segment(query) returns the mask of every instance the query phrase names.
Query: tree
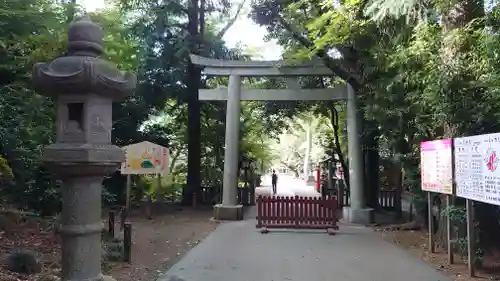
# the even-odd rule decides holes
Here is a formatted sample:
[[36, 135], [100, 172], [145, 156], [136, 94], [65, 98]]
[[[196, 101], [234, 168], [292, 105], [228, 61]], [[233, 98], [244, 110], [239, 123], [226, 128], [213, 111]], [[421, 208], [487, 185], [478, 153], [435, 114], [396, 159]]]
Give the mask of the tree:
[[326, 157], [323, 147], [320, 142], [323, 135], [331, 130], [327, 125], [327, 120], [321, 116], [317, 116], [311, 111], [303, 112], [288, 120], [287, 124], [275, 144], [273, 149], [280, 152], [279, 162], [295, 173], [296, 176], [303, 175], [307, 182], [310, 172], [310, 168], [311, 163], [318, 163], [324, 161]]

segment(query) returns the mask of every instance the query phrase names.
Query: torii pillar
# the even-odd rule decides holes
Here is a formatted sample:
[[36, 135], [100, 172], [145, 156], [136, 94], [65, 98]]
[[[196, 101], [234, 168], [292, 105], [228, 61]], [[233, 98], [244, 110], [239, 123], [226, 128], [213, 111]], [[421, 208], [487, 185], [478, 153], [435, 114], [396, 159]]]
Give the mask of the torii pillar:
[[[363, 116], [358, 112], [357, 97], [355, 92], [351, 85], [347, 83], [347, 122], [348, 146], [350, 193], [350, 206], [343, 207], [343, 219], [348, 222], [358, 224], [371, 224], [374, 220], [374, 210], [366, 207], [366, 203], [364, 191], [364, 166], [361, 139], [362, 130], [361, 129], [361, 123]], [[339, 194], [339, 196], [343, 196], [343, 194]]]
[[214, 218], [221, 220], [243, 220], [243, 206], [237, 202], [238, 170], [239, 139], [241, 102], [241, 77], [237, 75], [229, 75], [228, 92], [226, 118], [225, 148], [224, 159], [224, 170], [223, 179], [222, 202], [214, 207]]

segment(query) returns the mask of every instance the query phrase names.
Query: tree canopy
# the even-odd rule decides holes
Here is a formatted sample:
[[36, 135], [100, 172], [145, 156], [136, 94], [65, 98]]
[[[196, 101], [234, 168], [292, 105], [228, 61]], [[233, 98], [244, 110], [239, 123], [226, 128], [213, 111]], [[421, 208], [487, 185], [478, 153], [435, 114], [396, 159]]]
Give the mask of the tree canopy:
[[[379, 171], [386, 162], [398, 169], [396, 189], [410, 188], [422, 211], [425, 206], [420, 192], [419, 171], [419, 142], [425, 140], [495, 132], [499, 130], [500, 104], [499, 7], [497, 1], [396, 0], [348, 0], [319, 1], [253, 0], [249, 16], [258, 24], [267, 28], [269, 39], [277, 39], [284, 49], [283, 57], [287, 64], [319, 57], [336, 77], [299, 78], [303, 88], [329, 88], [340, 83], [349, 82], [360, 96], [367, 186], [369, 204], [376, 207], [379, 181]], [[228, 83], [226, 78], [205, 77], [189, 60], [190, 53], [221, 59], [250, 59], [242, 48], [228, 48], [222, 37], [240, 15], [246, 16], [241, 2], [194, 0], [187, 1], [115, 0], [106, 9], [90, 14], [105, 30], [105, 57], [123, 69], [138, 73], [139, 85], [136, 93], [113, 107], [113, 142], [120, 146], [147, 140], [171, 148], [173, 182], [183, 187], [185, 203], [203, 185], [221, 186], [225, 124], [225, 103], [198, 101], [198, 88], [209, 88]], [[48, 61], [65, 54], [67, 23], [84, 12], [75, 1], [37, 0], [7, 0], [0, 3], [0, 53], [0, 180], [3, 203], [50, 213], [57, 212], [60, 208], [59, 182], [44, 169], [39, 159], [42, 147], [52, 142], [54, 134], [54, 102], [33, 92], [30, 79], [32, 64], [41, 61]], [[345, 114], [343, 102], [245, 102], [241, 117], [242, 139], [240, 148], [241, 156], [271, 165], [274, 156], [271, 147], [284, 129], [298, 133], [298, 117], [310, 114], [321, 121], [322, 157], [338, 157], [347, 172], [346, 145], [343, 133]], [[480, 241], [488, 241], [485, 233], [500, 229], [500, 225], [484, 214], [498, 212], [497, 208], [478, 204], [478, 226], [483, 231]], [[284, 88], [287, 82], [281, 78], [245, 79], [246, 86], [260, 88]], [[106, 187], [114, 201], [120, 189], [111, 185]], [[456, 215], [455, 226], [460, 230], [463, 219]], [[292, 142], [300, 142], [305, 135], [300, 134]], [[455, 210], [458, 215], [462, 203], [458, 201]]]

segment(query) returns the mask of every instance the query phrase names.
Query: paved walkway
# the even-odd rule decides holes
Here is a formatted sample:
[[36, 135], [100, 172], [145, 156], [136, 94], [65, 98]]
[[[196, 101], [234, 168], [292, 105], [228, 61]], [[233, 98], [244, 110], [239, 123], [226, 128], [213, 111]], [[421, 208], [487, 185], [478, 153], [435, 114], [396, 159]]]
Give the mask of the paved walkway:
[[[373, 232], [369, 228], [344, 225], [340, 225], [340, 232], [334, 236], [327, 235], [324, 231], [272, 230], [267, 234], [261, 234], [255, 227], [255, 208], [249, 210], [246, 221], [220, 223], [217, 229], [157, 280], [162, 281], [453, 281], [438, 272], [430, 266], [382, 238], [379, 233]], [[282, 188], [280, 193], [292, 193], [309, 189], [286, 190]]]
[[[321, 196], [321, 194], [315, 190], [315, 186], [311, 185], [306, 185], [306, 183], [301, 179], [294, 178], [293, 176], [282, 174], [278, 175], [277, 194], [279, 196], [293, 196], [297, 195], [302, 196]], [[262, 186], [256, 188], [256, 195], [272, 195], [271, 179], [270, 175], [263, 177]]]

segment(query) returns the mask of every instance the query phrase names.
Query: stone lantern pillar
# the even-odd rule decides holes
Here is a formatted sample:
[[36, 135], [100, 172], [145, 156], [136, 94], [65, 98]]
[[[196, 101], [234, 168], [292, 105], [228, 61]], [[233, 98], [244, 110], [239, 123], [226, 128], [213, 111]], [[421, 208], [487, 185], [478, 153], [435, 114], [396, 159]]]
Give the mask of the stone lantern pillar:
[[121, 72], [111, 63], [99, 58], [103, 51], [103, 30], [92, 22], [87, 15], [71, 24], [68, 33], [68, 52], [66, 56], [60, 57], [49, 63], [38, 63], [33, 68], [33, 80], [35, 89], [41, 94], [53, 97], [57, 108], [57, 135], [55, 143], [45, 147], [42, 160], [63, 181], [62, 194], [62, 209], [60, 233], [62, 237], [62, 281], [89, 281], [106, 280], [101, 273], [101, 233], [104, 226], [101, 219], [101, 184], [105, 175], [115, 172], [124, 158], [123, 149], [111, 144], [112, 118], [112, 102], [120, 100], [136, 89], [136, 75]]

